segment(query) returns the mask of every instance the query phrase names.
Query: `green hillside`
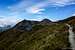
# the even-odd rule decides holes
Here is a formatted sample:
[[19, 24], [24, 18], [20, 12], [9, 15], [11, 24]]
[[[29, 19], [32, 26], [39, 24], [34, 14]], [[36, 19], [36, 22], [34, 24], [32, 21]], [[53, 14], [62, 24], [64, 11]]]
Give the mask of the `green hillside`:
[[33, 26], [33, 30], [29, 32], [27, 31], [24, 32], [23, 30], [23, 32], [18, 30], [10, 30], [6, 32], [3, 32], [1, 35], [3, 36], [0, 36], [0, 50], [2, 49], [9, 50], [56, 50], [66, 48], [69, 46], [68, 39], [68, 34], [67, 27], [63, 24], [54, 24], [50, 25], [35, 25]]
[[[15, 29], [13, 28], [8, 30], [1, 33], [0, 34], [0, 50], [67, 50], [65, 49], [70, 48], [70, 45], [68, 39], [68, 34], [69, 36], [68, 32], [68, 28], [65, 24], [67, 23], [63, 22], [65, 23], [61, 22], [50, 23], [52, 22], [48, 23], [50, 24], [40, 24], [42, 23], [38, 24], [33, 24], [32, 26], [32, 30], [30, 31]], [[74, 24], [75, 19], [73, 18], [74, 19], [67, 22], [68, 23], [72, 25], [74, 25], [75, 23]]]

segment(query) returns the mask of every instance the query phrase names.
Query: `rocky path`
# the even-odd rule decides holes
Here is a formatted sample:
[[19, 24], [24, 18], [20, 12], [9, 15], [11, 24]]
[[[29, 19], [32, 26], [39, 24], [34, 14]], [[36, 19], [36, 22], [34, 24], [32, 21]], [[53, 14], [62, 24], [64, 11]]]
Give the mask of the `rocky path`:
[[73, 31], [73, 27], [68, 24], [66, 24], [69, 28], [68, 32], [69, 30], [69, 41], [71, 45], [71, 48], [74, 50], [75, 50], [75, 35]]

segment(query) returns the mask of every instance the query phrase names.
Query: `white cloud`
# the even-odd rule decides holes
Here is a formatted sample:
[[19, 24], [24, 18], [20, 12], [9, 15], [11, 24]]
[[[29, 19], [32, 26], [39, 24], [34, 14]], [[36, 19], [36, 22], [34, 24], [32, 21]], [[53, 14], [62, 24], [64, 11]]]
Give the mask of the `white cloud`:
[[11, 11], [17, 11], [22, 12], [20, 11], [25, 11], [26, 8], [30, 6], [32, 6], [33, 2], [31, 1], [25, 0], [23, 0], [18, 3], [11, 6], [6, 7]]
[[75, 0], [48, 0], [51, 5], [58, 6], [64, 6], [68, 5], [75, 4]]
[[45, 11], [45, 8], [43, 7], [50, 6], [55, 6], [62, 7], [68, 5], [75, 4], [75, 0], [45, 0], [41, 2], [37, 3], [35, 3], [31, 0], [22, 0], [21, 2], [15, 5], [15, 4], [12, 6], [8, 6], [8, 8], [11, 12], [15, 13], [16, 12], [20, 13], [21, 12], [32, 14], [43, 14], [42, 10], [43, 11]]
[[17, 19], [19, 18], [13, 16], [9, 17], [5, 17], [5, 16], [2, 18], [0, 18], [0, 26], [3, 25], [1, 26], [6, 25], [15, 24], [21, 21], [21, 19]]
[[27, 13], [38, 14], [43, 14], [43, 11], [45, 11], [45, 9], [37, 7], [29, 7], [31, 8], [27, 8], [26, 11]]
[[42, 7], [46, 6], [45, 5], [44, 3], [40, 3], [33, 5], [33, 2], [28, 2], [24, 0], [24, 1], [16, 5], [10, 6], [7, 7], [9, 11], [14, 12], [12, 13], [18, 12], [18, 13], [22, 12], [32, 14], [42, 14], [44, 10], [45, 11], [44, 7], [43, 9]]
[[75, 12], [74, 14], [71, 15], [74, 16], [75, 16]]

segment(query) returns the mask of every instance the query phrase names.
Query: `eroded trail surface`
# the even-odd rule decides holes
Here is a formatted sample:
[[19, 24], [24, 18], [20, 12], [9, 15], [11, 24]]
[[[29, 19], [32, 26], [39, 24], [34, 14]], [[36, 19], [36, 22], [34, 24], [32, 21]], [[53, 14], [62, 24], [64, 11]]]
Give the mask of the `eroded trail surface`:
[[71, 45], [71, 48], [74, 50], [75, 50], [75, 35], [73, 31], [73, 27], [68, 24], [66, 24], [69, 28], [68, 32], [69, 30], [69, 41]]

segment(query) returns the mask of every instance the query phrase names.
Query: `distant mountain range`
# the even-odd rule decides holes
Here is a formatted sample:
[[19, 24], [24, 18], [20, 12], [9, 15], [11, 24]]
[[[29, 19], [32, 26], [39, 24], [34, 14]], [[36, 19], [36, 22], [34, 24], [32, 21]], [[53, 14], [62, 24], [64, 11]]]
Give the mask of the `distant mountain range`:
[[55, 23], [67, 23], [71, 24], [75, 23], [75, 16], [71, 16], [73, 17], [70, 17], [66, 19], [57, 21], [58, 22], [53, 22], [48, 19], [44, 19], [41, 21], [36, 21], [24, 20], [20, 22], [14, 26], [15, 29], [26, 30], [31, 30], [32, 29], [32, 25], [40, 25], [38, 24], [42, 25], [45, 25], [50, 24], [48, 25]]
[[62, 20], [57, 21], [59, 22], [66, 23], [72, 24], [75, 23], [75, 16], [73, 16], [66, 19]]
[[0, 27], [0, 32], [6, 31], [7, 30], [13, 27], [10, 25], [6, 25], [2, 27]]
[[24, 30], [28, 31], [32, 30], [32, 26], [34, 25], [43, 24], [47, 24], [53, 22], [48, 19], [44, 19], [41, 21], [34, 21], [24, 20], [20, 22], [14, 26], [14, 29], [22, 30], [26, 31]]
[[55, 22], [50, 21], [49, 19], [45, 19], [41, 21], [36, 21], [24, 20], [18, 23], [13, 27], [7, 30], [0, 33], [0, 50], [66, 50], [63, 48], [70, 48], [70, 45], [68, 39], [68, 28], [65, 24], [67, 23], [73, 26], [74, 26], [74, 30], [72, 31], [75, 31], [75, 16], [71, 16], [73, 17], [70, 17], [66, 19]]

